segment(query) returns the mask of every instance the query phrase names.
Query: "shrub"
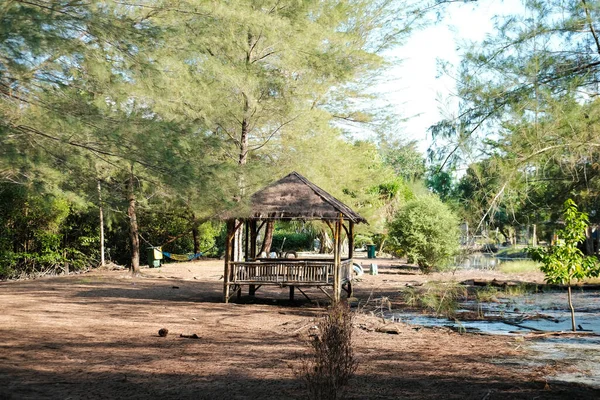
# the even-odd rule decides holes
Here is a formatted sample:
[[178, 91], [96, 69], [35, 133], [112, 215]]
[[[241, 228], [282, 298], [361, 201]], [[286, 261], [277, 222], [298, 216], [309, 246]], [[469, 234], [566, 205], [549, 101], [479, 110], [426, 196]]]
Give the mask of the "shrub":
[[316, 400], [329, 399], [333, 400], [341, 398], [345, 392], [349, 381], [356, 371], [357, 363], [353, 355], [352, 342], [352, 316], [351, 312], [346, 304], [336, 303], [330, 307], [327, 313], [318, 325], [318, 334], [314, 335], [310, 343], [312, 353], [299, 372], [300, 377], [304, 380], [308, 391], [308, 398]]
[[310, 250], [313, 245], [313, 238], [310, 234], [304, 233], [275, 232], [273, 235], [273, 239], [271, 249], [279, 251], [278, 250], [283, 247], [283, 251], [291, 251]]
[[356, 235], [355, 236], [355, 248], [366, 248], [366, 245], [374, 243], [373, 242], [373, 240], [370, 236], [358, 234]]
[[458, 228], [459, 220], [451, 210], [436, 196], [428, 195], [410, 201], [397, 212], [393, 220], [388, 224], [389, 230], [389, 245], [397, 254], [405, 256], [409, 259], [418, 264], [422, 271], [426, 273], [430, 272], [435, 268], [440, 268], [444, 266], [458, 253], [460, 233]]

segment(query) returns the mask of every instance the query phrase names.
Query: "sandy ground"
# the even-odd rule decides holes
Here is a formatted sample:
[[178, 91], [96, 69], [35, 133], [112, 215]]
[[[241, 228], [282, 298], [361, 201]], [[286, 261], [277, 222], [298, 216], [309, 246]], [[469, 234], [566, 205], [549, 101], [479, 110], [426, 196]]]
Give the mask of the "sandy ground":
[[[155, 269], [142, 269], [142, 276], [133, 278], [127, 271], [98, 270], [84, 274], [16, 282], [0, 282], [0, 399], [282, 399], [306, 399], [303, 383], [294, 375], [307, 351], [307, 333], [322, 312], [327, 296], [311, 288], [307, 293], [314, 302], [305, 301], [296, 291], [296, 303], [288, 304], [288, 289], [259, 289], [255, 300], [244, 295], [239, 303], [223, 304], [222, 299], [222, 261], [205, 260], [189, 263], [171, 264]], [[356, 313], [353, 339], [359, 368], [345, 398], [352, 399], [567, 399], [600, 399], [600, 391], [586, 386], [548, 383], [544, 376], [563, 367], [557, 362], [528, 369], [517, 361], [528, 354], [521, 338], [460, 334], [443, 328], [431, 329], [395, 324], [384, 329], [395, 333], [381, 333], [376, 330], [386, 324], [366, 307]], [[393, 267], [397, 261], [377, 260], [380, 274], [376, 276], [364, 275], [355, 284], [356, 296], [362, 304], [376, 305], [382, 297], [388, 297], [395, 306], [399, 305], [398, 289], [406, 284], [430, 280], [480, 278], [508, 278], [500, 273], [482, 272], [434, 274], [427, 276]], [[515, 277], [525, 281], [543, 281], [540, 273]], [[168, 337], [158, 337], [160, 327], [169, 329]], [[197, 333], [198, 339], [179, 337]]]

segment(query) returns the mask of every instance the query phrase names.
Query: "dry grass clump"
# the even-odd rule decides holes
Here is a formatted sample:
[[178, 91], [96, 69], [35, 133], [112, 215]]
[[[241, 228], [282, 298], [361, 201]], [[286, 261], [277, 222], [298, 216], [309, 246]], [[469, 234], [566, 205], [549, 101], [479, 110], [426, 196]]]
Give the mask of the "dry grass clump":
[[454, 318], [460, 300], [465, 299], [468, 295], [466, 287], [455, 282], [431, 282], [420, 288], [408, 288], [403, 291], [404, 300], [409, 306], [422, 308], [439, 316]]
[[312, 351], [297, 373], [305, 382], [309, 399], [320, 400], [333, 400], [342, 398], [347, 389], [348, 384], [355, 372], [358, 365], [353, 353], [352, 342], [352, 322], [353, 316], [347, 304], [338, 303], [331, 306], [326, 314], [317, 325], [318, 331], [312, 335], [309, 344]]

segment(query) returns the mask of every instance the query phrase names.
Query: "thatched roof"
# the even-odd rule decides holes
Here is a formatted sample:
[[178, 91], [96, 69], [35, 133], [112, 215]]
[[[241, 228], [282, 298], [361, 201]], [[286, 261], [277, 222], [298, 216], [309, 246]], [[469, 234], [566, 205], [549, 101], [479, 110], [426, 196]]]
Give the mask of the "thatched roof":
[[249, 213], [245, 217], [256, 219], [268, 219], [287, 220], [291, 219], [310, 220], [337, 220], [341, 212], [343, 220], [349, 220], [356, 223], [367, 222], [366, 220], [343, 203], [296, 172], [295, 171], [255, 193], [250, 197]]

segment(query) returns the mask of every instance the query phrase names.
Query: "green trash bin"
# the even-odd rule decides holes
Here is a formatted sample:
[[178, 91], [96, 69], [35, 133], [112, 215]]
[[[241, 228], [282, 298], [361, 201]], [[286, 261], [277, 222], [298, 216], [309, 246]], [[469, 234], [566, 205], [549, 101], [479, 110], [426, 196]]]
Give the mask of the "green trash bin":
[[148, 247], [147, 250], [147, 257], [148, 265], [150, 268], [159, 267], [161, 266], [161, 260], [163, 259], [162, 248], [160, 247]]
[[365, 246], [367, 247], [367, 255], [369, 259], [375, 259], [376, 257], [375, 253], [376, 251], [376, 245], [373, 244]]

